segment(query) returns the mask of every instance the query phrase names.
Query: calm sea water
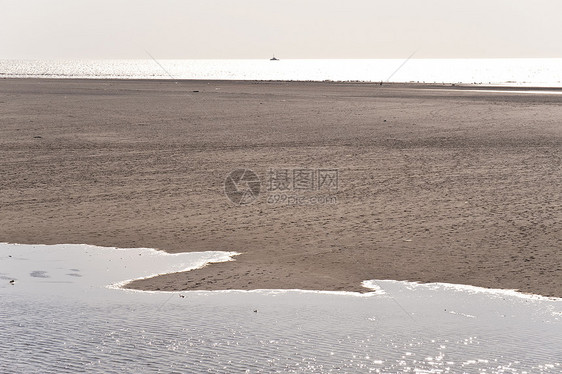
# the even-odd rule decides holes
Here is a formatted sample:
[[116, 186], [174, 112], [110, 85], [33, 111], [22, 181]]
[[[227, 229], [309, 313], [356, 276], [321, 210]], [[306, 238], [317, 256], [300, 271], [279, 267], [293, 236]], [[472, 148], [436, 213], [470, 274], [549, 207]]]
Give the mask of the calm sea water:
[[562, 87], [562, 59], [412, 59], [407, 61], [399, 59], [361, 60], [282, 60], [278, 61], [258, 60], [148, 60], [71, 60], [49, 61], [15, 60], [0, 60], [0, 77], [82, 78], [100, 79], [105, 78], [142, 79], [206, 79], [239, 80], [354, 81], [372, 81], [444, 83], [466, 83]]
[[560, 373], [562, 369], [562, 300], [466, 286], [385, 281], [368, 281], [367, 285], [375, 291], [367, 294], [290, 291], [144, 292], [125, 291], [115, 286], [128, 279], [198, 267], [210, 261], [227, 261], [231, 252], [186, 253], [171, 255], [149, 249], [121, 249], [76, 245], [43, 246], [0, 244], [0, 373], [133, 373], [152, 372], [179, 373], [205, 372], [220, 373], [337, 373], [341, 372], [408, 373]]

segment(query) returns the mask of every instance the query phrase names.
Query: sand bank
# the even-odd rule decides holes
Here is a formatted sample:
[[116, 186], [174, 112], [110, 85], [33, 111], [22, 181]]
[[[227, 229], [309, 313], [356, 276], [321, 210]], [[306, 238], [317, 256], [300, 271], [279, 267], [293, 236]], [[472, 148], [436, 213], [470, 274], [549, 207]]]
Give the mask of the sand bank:
[[[242, 253], [233, 261], [210, 265], [202, 269], [134, 282], [130, 287], [155, 290], [222, 289], [299, 289], [369, 291], [360, 285], [367, 278], [456, 283], [495, 288], [517, 289], [547, 296], [562, 296], [562, 224], [561, 214], [562, 96], [498, 92], [485, 93], [426, 86], [357, 84], [188, 81], [104, 81], [4, 79], [0, 81], [0, 241], [26, 243], [85, 243], [102, 246], [158, 248], [170, 252], [232, 251]], [[310, 205], [311, 192], [290, 190], [284, 192], [308, 198], [305, 203], [287, 204], [270, 198], [278, 192], [267, 190], [271, 170], [338, 170], [337, 201]], [[237, 206], [226, 198], [222, 185], [230, 170], [250, 167], [263, 181], [260, 196], [249, 206]]]

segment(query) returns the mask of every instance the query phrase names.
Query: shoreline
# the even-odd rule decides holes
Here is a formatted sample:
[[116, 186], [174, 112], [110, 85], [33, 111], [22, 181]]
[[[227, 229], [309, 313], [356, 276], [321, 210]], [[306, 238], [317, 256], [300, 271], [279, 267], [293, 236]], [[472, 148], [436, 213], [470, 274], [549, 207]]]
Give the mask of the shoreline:
[[115, 78], [103, 77], [99, 78], [95, 77], [27, 76], [3, 76], [0, 72], [0, 80], [13, 80], [58, 81], [62, 83], [66, 81], [75, 82], [101, 82], [106, 83], [119, 82], [124, 83], [128, 82], [145, 83], [176, 83], [195, 84], [199, 83], [236, 84], [302, 84], [339, 85], [377, 86], [383, 86], [395, 88], [404, 88], [421, 89], [425, 88], [436, 89], [475, 90], [479, 90], [530, 91], [562, 91], [562, 85], [550, 85], [546, 83], [542, 85], [527, 84], [526, 82], [518, 83], [507, 82], [503, 83], [480, 83], [458, 82], [405, 82], [383, 81], [381, 85], [381, 81], [341, 80], [263, 80], [249, 79], [245, 80], [237, 79], [183, 79], [161, 78]]
[[[0, 119], [4, 125], [0, 131], [0, 205], [0, 241], [23, 243], [83, 243], [102, 246], [159, 248], [170, 253], [212, 251], [241, 252], [234, 262], [214, 264], [198, 270], [132, 282], [131, 288], [150, 290], [299, 289], [365, 291], [360, 282], [366, 279], [387, 279], [464, 284], [488, 288], [514, 289], [549, 296], [562, 297], [561, 271], [560, 180], [562, 98], [552, 95], [515, 95], [492, 91], [484, 96], [460, 86], [458, 92], [435, 89], [427, 91], [401, 84], [305, 82], [215, 81], [33, 79], [0, 79]], [[342, 173], [337, 205], [293, 206], [268, 204], [264, 197], [249, 206], [235, 206], [224, 196], [223, 183], [229, 172], [238, 167], [249, 167], [266, 179], [269, 168], [334, 168]]]
[[[178, 272], [172, 268], [148, 275], [144, 274], [136, 276], [131, 274], [134, 278], [118, 281], [112, 280], [103, 287], [107, 289], [146, 293], [221, 292], [254, 292], [264, 294], [277, 294], [291, 292], [360, 297], [383, 296], [391, 296], [378, 283], [386, 283], [399, 284], [410, 289], [420, 287], [430, 290], [439, 289], [446, 291], [464, 292], [468, 294], [481, 293], [489, 295], [499, 295], [536, 300], [562, 301], [562, 298], [544, 296], [539, 294], [527, 293], [512, 289], [486, 288], [462, 284], [441, 283], [437, 282], [431, 283], [375, 279], [362, 281], [361, 285], [365, 288], [365, 292], [319, 290], [299, 289], [259, 289], [245, 290], [241, 289], [221, 290], [156, 291], [130, 288], [126, 287], [133, 282], [153, 278], [164, 275], [169, 275], [197, 270], [218, 263], [235, 261], [239, 253], [229, 252], [214, 252], [192, 253], [204, 258], [192, 259], [185, 269]], [[43, 249], [47, 251], [56, 251], [69, 246], [77, 247], [74, 251], [82, 251], [84, 247], [89, 250], [100, 252], [97, 257], [110, 262], [117, 259], [109, 260], [104, 257], [109, 252], [122, 252], [126, 254], [134, 252], [150, 256], [164, 257], [178, 255], [183, 255], [190, 252], [172, 254], [151, 248], [131, 248], [101, 247], [88, 244], [28, 244], [0, 242], [0, 251], [5, 251], [5, 247], [15, 247], [15, 252], [10, 251], [6, 253], [17, 253], [17, 247], [53, 247]], [[77, 266], [72, 261], [65, 264], [77, 271], [76, 267], [80, 267], [79, 271], [85, 275], [100, 270], [84, 268], [84, 264]], [[42, 278], [51, 278], [50, 274], [54, 269], [48, 267], [35, 271], [43, 274]], [[127, 263], [134, 268], [139, 265], [134, 263], [134, 255], [131, 255]], [[18, 284], [24, 279], [16, 275], [14, 278]], [[27, 260], [38, 261], [33, 258], [24, 258]], [[9, 279], [5, 273], [3, 279]], [[14, 258], [11, 254], [9, 258]]]

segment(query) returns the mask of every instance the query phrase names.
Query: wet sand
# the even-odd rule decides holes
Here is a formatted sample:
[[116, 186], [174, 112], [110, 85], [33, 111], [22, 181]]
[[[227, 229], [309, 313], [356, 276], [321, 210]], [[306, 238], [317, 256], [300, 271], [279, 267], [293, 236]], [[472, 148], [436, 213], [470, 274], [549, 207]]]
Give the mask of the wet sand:
[[[103, 246], [158, 248], [170, 252], [219, 250], [240, 252], [235, 261], [210, 265], [198, 270], [133, 282], [131, 288], [156, 290], [288, 288], [363, 291], [362, 280], [385, 279], [469, 284], [484, 287], [515, 289], [562, 298], [562, 96], [461, 90], [456, 87], [363, 84], [173, 81], [113, 81], [1, 79], [0, 86], [0, 242], [35, 243], [84, 243]], [[267, 203], [274, 191], [267, 191], [269, 169], [338, 169], [337, 201], [333, 204], [295, 205]], [[239, 167], [252, 169], [262, 178], [261, 196], [249, 206], [236, 206], [225, 197], [222, 184], [230, 171]], [[289, 191], [285, 194], [310, 197], [321, 191]]]

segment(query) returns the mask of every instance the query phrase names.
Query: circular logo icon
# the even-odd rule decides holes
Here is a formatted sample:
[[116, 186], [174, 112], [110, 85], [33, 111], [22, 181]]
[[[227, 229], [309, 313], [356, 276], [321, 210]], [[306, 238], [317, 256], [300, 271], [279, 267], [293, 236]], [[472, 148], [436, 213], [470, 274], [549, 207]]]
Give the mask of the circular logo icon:
[[225, 194], [231, 202], [237, 205], [246, 205], [250, 204], [257, 199], [260, 193], [261, 184], [260, 180], [256, 173], [249, 169], [236, 169], [229, 173], [224, 182], [224, 188]]

